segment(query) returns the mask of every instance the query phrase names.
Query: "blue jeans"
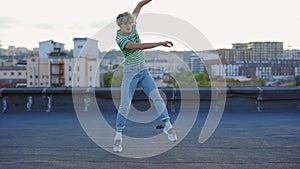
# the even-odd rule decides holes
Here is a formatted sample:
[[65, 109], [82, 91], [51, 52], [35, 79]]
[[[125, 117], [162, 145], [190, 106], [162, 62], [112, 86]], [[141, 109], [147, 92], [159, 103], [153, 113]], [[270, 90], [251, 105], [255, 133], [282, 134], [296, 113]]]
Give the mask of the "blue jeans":
[[165, 120], [170, 118], [165, 104], [153, 79], [144, 65], [134, 66], [130, 66], [124, 65], [124, 71], [123, 78], [121, 86], [121, 101], [118, 112], [117, 116], [116, 125], [116, 129], [119, 131], [123, 130], [125, 126], [133, 96], [136, 88], [137, 83], [138, 84], [142, 87], [144, 92], [153, 102], [157, 112], [160, 114], [160, 118], [161, 120]]

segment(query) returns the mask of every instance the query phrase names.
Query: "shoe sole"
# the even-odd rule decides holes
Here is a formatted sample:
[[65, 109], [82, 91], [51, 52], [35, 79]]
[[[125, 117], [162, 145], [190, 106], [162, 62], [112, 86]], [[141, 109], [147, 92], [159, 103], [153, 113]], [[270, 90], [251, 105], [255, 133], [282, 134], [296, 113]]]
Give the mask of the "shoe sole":
[[163, 132], [168, 135], [168, 140], [172, 142], [176, 142], [177, 141], [177, 137], [175, 140], [169, 138], [169, 136], [168, 132], [164, 129], [163, 128]]
[[117, 150], [113, 149], [113, 152], [118, 153], [122, 152], [122, 148]]

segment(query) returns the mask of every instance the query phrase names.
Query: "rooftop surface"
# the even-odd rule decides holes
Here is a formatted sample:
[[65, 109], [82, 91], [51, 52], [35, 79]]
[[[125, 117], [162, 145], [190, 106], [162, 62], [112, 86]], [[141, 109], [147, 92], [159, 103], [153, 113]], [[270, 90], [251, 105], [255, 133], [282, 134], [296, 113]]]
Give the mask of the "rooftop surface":
[[[196, 121], [188, 135], [178, 144], [170, 150], [159, 155], [147, 158], [138, 159], [121, 157], [111, 151], [107, 151], [100, 147], [90, 139], [81, 126], [73, 109], [66, 104], [64, 109], [55, 109], [51, 112], [47, 113], [43, 110], [37, 109], [30, 112], [22, 111], [17, 108], [20, 103], [12, 109], [12, 101], [9, 102], [10, 97], [8, 94], [8, 107], [7, 112], [0, 114], [0, 168], [20, 168], [24, 169], [47, 168], [131, 168], [170, 168], [174, 169], [191, 168], [273, 168], [300, 168], [300, 123], [299, 100], [275, 100], [261, 103], [262, 112], [258, 112], [255, 106], [255, 101], [251, 98], [243, 98], [240, 96], [227, 99], [225, 110], [218, 127], [211, 137], [205, 142], [201, 144], [197, 141], [202, 127], [207, 115], [207, 107], [206, 103], [201, 104], [205, 107], [200, 108]], [[145, 125], [128, 122], [124, 135], [130, 135], [135, 134], [141, 136], [153, 133], [161, 133], [162, 131], [155, 128], [155, 124]], [[108, 123], [113, 126], [115, 122], [116, 114], [115, 110], [112, 110], [103, 112]], [[142, 108], [148, 105], [143, 102], [135, 101], [136, 104]], [[99, 132], [99, 137], [103, 137], [103, 139], [114, 139], [104, 135]], [[170, 114], [172, 119], [176, 118], [176, 111]], [[183, 116], [191, 116], [190, 112], [186, 111]], [[52, 100], [56, 100], [55, 95]]]

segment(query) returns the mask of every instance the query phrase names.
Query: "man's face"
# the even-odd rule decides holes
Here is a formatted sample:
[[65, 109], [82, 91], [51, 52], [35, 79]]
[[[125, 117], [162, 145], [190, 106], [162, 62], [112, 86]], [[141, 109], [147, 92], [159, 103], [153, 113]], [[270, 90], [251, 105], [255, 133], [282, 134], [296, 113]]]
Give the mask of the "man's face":
[[130, 34], [132, 30], [133, 23], [122, 23], [120, 26], [120, 28], [121, 32], [126, 34]]

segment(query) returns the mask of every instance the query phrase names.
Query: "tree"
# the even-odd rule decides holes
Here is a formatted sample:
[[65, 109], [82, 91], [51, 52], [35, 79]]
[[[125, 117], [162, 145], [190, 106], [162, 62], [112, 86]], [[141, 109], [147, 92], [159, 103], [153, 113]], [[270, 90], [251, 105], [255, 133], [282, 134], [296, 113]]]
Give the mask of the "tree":
[[177, 73], [173, 76], [175, 81], [176, 81], [174, 85], [175, 88], [182, 87], [192, 87], [196, 86], [194, 76], [191, 72], [180, 72], [182, 73]]
[[119, 65], [118, 64], [114, 64], [113, 67], [113, 69], [117, 69]]
[[103, 79], [105, 87], [111, 87], [112, 77], [113, 77], [113, 73], [109, 72], [107, 72], [103, 74]]
[[266, 86], [266, 80], [264, 78], [260, 78], [259, 80], [261, 84], [261, 86]]
[[202, 72], [196, 75], [195, 76], [195, 80], [196, 80], [199, 87], [210, 87], [209, 77], [207, 73], [208, 72]]
[[296, 85], [296, 86], [300, 86], [300, 75], [298, 75], [295, 77]]

